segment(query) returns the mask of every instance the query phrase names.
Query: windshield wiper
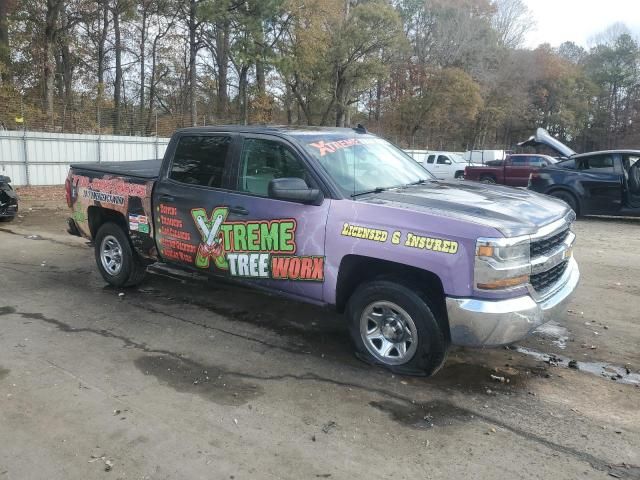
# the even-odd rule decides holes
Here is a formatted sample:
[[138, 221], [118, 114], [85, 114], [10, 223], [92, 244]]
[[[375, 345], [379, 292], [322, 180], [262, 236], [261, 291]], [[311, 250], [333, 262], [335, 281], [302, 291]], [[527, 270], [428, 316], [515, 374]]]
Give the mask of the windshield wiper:
[[428, 180], [426, 179], [422, 179], [405, 185], [407, 186], [418, 185], [426, 183]]
[[351, 195], [352, 198], [355, 197], [362, 195], [370, 194], [375, 193], [380, 193], [389, 189], [390, 188], [380, 187], [373, 188], [375, 189], [360, 192], [352, 194]]

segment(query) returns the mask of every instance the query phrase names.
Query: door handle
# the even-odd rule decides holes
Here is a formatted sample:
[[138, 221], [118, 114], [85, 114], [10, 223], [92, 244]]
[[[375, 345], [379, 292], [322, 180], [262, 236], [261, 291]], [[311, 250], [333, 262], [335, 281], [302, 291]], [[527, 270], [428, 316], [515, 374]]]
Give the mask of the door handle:
[[166, 194], [163, 194], [159, 196], [161, 201], [173, 202], [175, 201], [175, 197]]
[[229, 208], [229, 212], [233, 214], [245, 216], [249, 214], [249, 211], [245, 208], [241, 206], [234, 206], [236, 207], [231, 207]]

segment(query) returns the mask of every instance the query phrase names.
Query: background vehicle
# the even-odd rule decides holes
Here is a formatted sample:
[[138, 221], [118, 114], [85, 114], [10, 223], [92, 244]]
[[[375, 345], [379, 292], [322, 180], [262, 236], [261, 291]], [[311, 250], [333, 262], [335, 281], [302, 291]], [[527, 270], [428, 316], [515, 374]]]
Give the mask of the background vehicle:
[[555, 159], [546, 155], [530, 154], [511, 154], [503, 161], [492, 161], [490, 165], [476, 166], [468, 166], [465, 170], [465, 179], [479, 181], [485, 183], [497, 183], [512, 186], [527, 186], [530, 173], [542, 167], [556, 163]]
[[616, 150], [593, 152], [578, 154], [543, 130], [539, 128], [535, 135], [521, 145], [546, 145], [568, 159], [549, 167], [543, 168], [530, 175], [528, 186], [530, 190], [554, 196], [563, 200], [579, 215], [600, 214], [628, 216], [640, 216], [640, 150]]
[[461, 155], [465, 161], [482, 165], [492, 161], [500, 160], [504, 160], [510, 152], [503, 150], [468, 150]]
[[406, 153], [419, 163], [423, 163], [426, 159], [429, 154], [429, 151], [427, 150], [405, 149], [404, 152]]
[[430, 174], [399, 149], [363, 129], [246, 127], [194, 127], [174, 133], [163, 161], [130, 162], [72, 165], [66, 184], [67, 201], [74, 214], [69, 220], [69, 232], [92, 239], [98, 268], [105, 281], [120, 288], [142, 282], [147, 264], [158, 261], [228, 279], [311, 303], [330, 306], [345, 314], [360, 358], [401, 373], [433, 374], [443, 364], [449, 345], [494, 346], [515, 342], [552, 317], [559, 321], [566, 313], [565, 303], [578, 283], [579, 271], [570, 249], [576, 236], [569, 230], [574, 215], [564, 203], [536, 193], [463, 182], [436, 182]]
[[529, 176], [528, 189], [547, 194], [562, 199], [579, 215], [601, 214], [627, 216], [640, 216], [640, 150], [617, 150], [580, 154], [556, 164], [552, 167], [538, 170]]
[[18, 211], [18, 197], [16, 193], [10, 185], [11, 180], [9, 177], [0, 175], [0, 221], [10, 221], [14, 219]]
[[429, 152], [424, 161], [420, 162], [428, 171], [438, 179], [443, 180], [460, 179], [464, 178], [465, 167], [471, 164], [464, 160], [460, 154], [452, 152]]

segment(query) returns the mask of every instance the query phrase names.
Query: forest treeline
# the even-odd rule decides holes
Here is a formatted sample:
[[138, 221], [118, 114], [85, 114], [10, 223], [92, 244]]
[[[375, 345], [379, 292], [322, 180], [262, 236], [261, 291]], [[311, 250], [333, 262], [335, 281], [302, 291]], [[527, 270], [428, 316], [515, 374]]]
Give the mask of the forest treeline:
[[348, 126], [360, 123], [405, 147], [458, 150], [512, 146], [541, 126], [580, 150], [621, 147], [640, 147], [640, 49], [637, 39], [622, 25], [615, 25], [594, 38], [589, 49], [567, 41], [555, 49], [545, 43], [532, 50], [522, 46], [532, 18], [522, 0], [0, 0], [0, 127], [63, 132], [165, 135], [182, 126], [222, 123], [265, 123]]

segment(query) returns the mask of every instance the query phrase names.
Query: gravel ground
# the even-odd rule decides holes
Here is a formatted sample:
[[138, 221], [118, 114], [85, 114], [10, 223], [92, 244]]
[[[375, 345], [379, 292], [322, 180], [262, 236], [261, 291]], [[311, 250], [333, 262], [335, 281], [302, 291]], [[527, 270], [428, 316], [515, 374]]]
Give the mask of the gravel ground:
[[[453, 349], [444, 369], [434, 378], [399, 377], [354, 359], [342, 317], [323, 310], [165, 269], [155, 269], [138, 289], [121, 291], [106, 287], [94, 266], [93, 253], [83, 240], [65, 235], [63, 199], [22, 195], [21, 217], [0, 229], [0, 479], [120, 479], [389, 478], [549, 478], [640, 478], [640, 350], [640, 286], [640, 221], [596, 219], [578, 220], [576, 254], [583, 280], [570, 306], [568, 323], [551, 325], [512, 349], [479, 350]], [[577, 360], [579, 369], [568, 368], [568, 361]], [[493, 380], [491, 375], [508, 379], [508, 384]]]

